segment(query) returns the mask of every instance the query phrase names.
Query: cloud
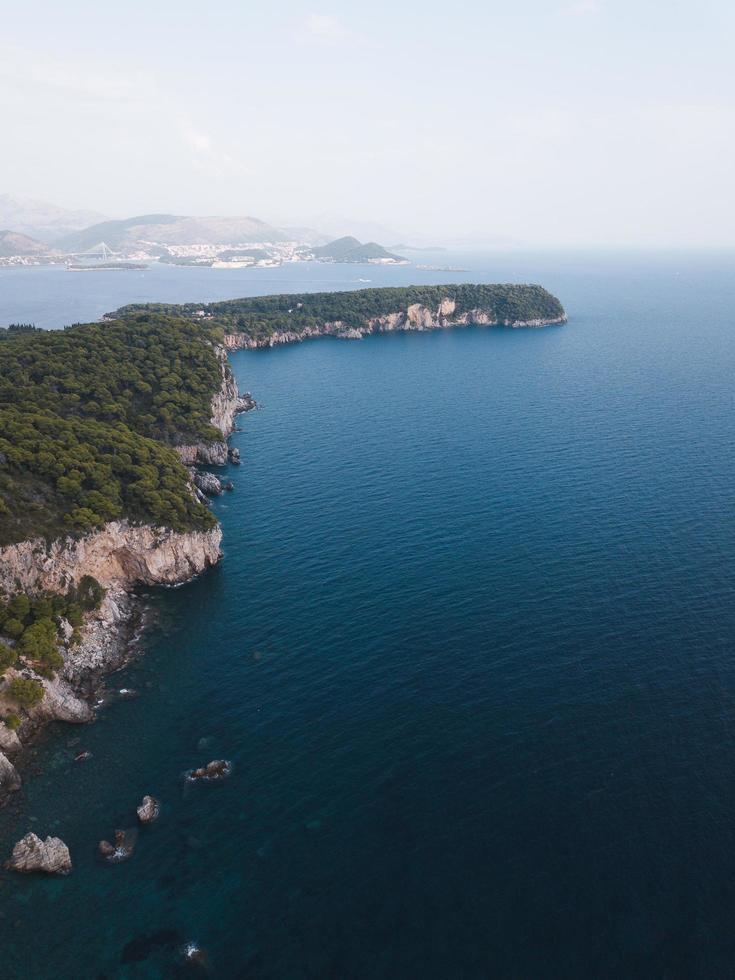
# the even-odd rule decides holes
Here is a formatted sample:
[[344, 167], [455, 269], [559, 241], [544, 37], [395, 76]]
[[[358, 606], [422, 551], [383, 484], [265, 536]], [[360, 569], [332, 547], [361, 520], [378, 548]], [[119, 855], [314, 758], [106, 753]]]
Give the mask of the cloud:
[[312, 13], [306, 18], [299, 35], [299, 39], [306, 42], [327, 45], [337, 45], [349, 39], [353, 35], [348, 27], [335, 17], [322, 14]]
[[140, 102], [155, 84], [155, 80], [144, 72], [122, 71], [111, 65], [83, 66], [71, 59], [61, 59], [17, 46], [3, 46], [0, 50], [0, 76], [10, 87], [62, 98], [79, 98], [89, 102], [105, 103], [109, 102], [120, 103]]
[[579, 1], [566, 8], [564, 12], [568, 15], [575, 16], [585, 16], [599, 12], [601, 8], [601, 3], [597, 0], [577, 0]]
[[180, 124], [180, 133], [182, 140], [191, 152], [191, 160], [195, 169], [210, 176], [220, 178], [235, 174], [242, 173], [243, 169], [231, 155], [217, 146], [211, 135], [198, 128], [188, 120], [184, 119]]

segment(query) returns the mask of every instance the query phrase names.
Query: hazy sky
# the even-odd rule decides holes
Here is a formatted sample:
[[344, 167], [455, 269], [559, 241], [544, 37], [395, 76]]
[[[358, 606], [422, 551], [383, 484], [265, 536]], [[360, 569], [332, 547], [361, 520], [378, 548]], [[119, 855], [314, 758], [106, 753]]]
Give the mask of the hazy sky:
[[730, 0], [484, 0], [372, 0], [368, 3], [229, 0], [69, 0], [4, 2], [0, 35], [0, 192], [40, 197], [68, 207], [91, 207], [116, 217], [153, 211], [202, 214], [251, 214], [276, 223], [316, 223], [326, 215], [372, 219], [413, 238], [515, 241], [533, 244], [735, 245], [735, 75], [734, 70], [735, 4]]

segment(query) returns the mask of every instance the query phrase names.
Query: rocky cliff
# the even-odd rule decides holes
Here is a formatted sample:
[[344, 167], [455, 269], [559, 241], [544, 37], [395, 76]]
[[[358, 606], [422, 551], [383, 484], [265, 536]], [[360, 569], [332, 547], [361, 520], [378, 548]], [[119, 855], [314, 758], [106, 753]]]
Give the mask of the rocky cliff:
[[[123, 660], [133, 608], [130, 590], [137, 585], [179, 584], [190, 579], [216, 563], [220, 557], [221, 530], [218, 526], [207, 531], [182, 533], [124, 522], [112, 522], [95, 532], [82, 537], [61, 539], [48, 543], [42, 539], [20, 542], [0, 549], [0, 591], [11, 593], [20, 590], [32, 595], [44, 592], [64, 592], [87, 575], [93, 576], [107, 591], [100, 608], [88, 617], [81, 631], [81, 643], [70, 645], [71, 627], [63, 645], [64, 667], [54, 679], [41, 678], [44, 688], [44, 697], [40, 704], [23, 712], [20, 734], [24, 740], [49, 720], [80, 723], [91, 721], [94, 713], [78, 692], [91, 676], [113, 669]], [[8, 756], [12, 756], [22, 748], [22, 741], [4, 725], [0, 725], [0, 795], [18, 789], [21, 780]], [[16, 710], [0, 692], [0, 713], [6, 715]], [[8, 682], [21, 673], [12, 668], [5, 673]]]
[[235, 415], [240, 412], [254, 406], [247, 403], [247, 398], [241, 397], [227, 360], [227, 349], [219, 346], [215, 348], [221, 370], [221, 383], [212, 400], [212, 410], [211, 423], [223, 435], [221, 440], [178, 446], [177, 451], [182, 461], [187, 465], [201, 464], [218, 466], [226, 464], [228, 456], [228, 447], [225, 440], [233, 431]]
[[79, 538], [58, 539], [50, 543], [40, 539], [21, 542], [0, 548], [0, 590], [10, 593], [20, 590], [33, 594], [44, 591], [63, 592], [86, 575], [94, 576], [105, 588], [129, 589], [136, 584], [176, 584], [187, 580], [218, 561], [221, 530], [218, 526], [210, 530], [183, 533], [120, 521], [109, 523], [99, 530]]
[[445, 296], [436, 307], [432, 308], [418, 303], [409, 305], [406, 309], [370, 318], [360, 327], [351, 326], [340, 320], [328, 322], [319, 327], [307, 327], [300, 331], [278, 331], [263, 339], [253, 339], [248, 334], [236, 332], [225, 334], [224, 345], [227, 350], [261, 348], [302, 341], [306, 339], [324, 336], [332, 336], [342, 339], [360, 339], [367, 334], [402, 331], [422, 331], [460, 326], [480, 325], [492, 327], [537, 328], [566, 322], [566, 316], [544, 319], [540, 318], [525, 320], [497, 320], [488, 311], [480, 308], [458, 313], [455, 300]]

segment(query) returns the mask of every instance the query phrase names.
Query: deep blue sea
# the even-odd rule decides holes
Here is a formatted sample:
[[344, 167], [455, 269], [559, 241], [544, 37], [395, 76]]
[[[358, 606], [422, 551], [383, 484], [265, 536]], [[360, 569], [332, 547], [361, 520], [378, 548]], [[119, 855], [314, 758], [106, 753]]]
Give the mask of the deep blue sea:
[[[0, 972], [4, 978], [84, 980], [202, 976], [259, 980], [536, 980], [540, 978], [722, 978], [735, 976], [735, 271], [733, 253], [522, 254], [463, 255], [467, 275], [300, 265], [222, 280], [217, 270], [166, 270], [139, 292], [125, 273], [80, 275], [45, 269], [0, 275], [0, 322], [31, 319], [51, 327], [99, 313], [129, 299], [185, 299], [301, 289], [448, 279], [540, 282], [561, 297], [570, 323], [539, 331], [471, 329], [371, 337], [356, 343], [328, 339], [232, 357], [237, 379], [263, 406], [240, 419], [243, 466], [226, 471], [236, 489], [213, 504], [224, 528], [224, 561], [189, 586], [149, 595], [158, 622], [141, 642], [145, 654], [110, 681], [141, 696], [112, 704], [87, 728], [60, 727], [38, 747], [22, 793], [0, 816], [0, 854], [29, 829], [66, 839], [76, 866], [69, 878], [45, 880], [0, 875]], [[160, 821], [141, 832], [133, 858], [105, 867], [94, 858], [97, 840], [134, 823], [134, 807], [146, 791], [164, 802]], [[182, 771], [219, 756], [234, 760], [234, 774], [221, 785], [185, 787]], [[206, 952], [206, 968], [186, 966], [180, 949], [193, 940]], [[71, 761], [82, 747], [94, 753], [86, 764]], [[69, 279], [80, 294], [52, 293]]]

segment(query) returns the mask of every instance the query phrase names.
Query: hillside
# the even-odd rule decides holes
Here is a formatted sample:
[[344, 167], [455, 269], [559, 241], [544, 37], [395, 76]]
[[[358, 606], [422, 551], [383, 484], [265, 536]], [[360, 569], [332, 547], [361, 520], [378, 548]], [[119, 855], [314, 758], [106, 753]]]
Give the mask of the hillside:
[[80, 252], [91, 248], [102, 240], [113, 249], [131, 248], [142, 242], [155, 242], [173, 245], [214, 244], [242, 244], [267, 241], [278, 242], [289, 240], [286, 233], [253, 217], [189, 217], [166, 214], [149, 214], [118, 220], [105, 221], [59, 239], [55, 244], [68, 252]]
[[50, 243], [61, 237], [89, 226], [102, 220], [103, 216], [96, 212], [85, 210], [69, 210], [50, 203], [24, 198], [20, 198], [7, 194], [0, 194], [0, 228], [8, 228], [46, 243]]
[[52, 250], [48, 245], [27, 235], [9, 230], [1, 230], [0, 235], [0, 257], [44, 255], [49, 254]]
[[63, 331], [0, 330], [0, 545], [39, 535], [51, 537], [72, 531], [85, 531], [122, 517], [180, 530], [207, 528], [215, 522], [210, 512], [191, 495], [187, 473], [173, 447], [187, 441], [221, 438], [210, 422], [212, 397], [221, 383], [220, 365], [210, 342], [211, 330], [205, 325], [162, 317], [144, 316], [113, 323], [79, 325]]
[[356, 238], [352, 236], [346, 236], [314, 249], [314, 254], [317, 258], [331, 260], [337, 262], [362, 263], [379, 260], [388, 260], [398, 262], [407, 261], [401, 256], [391, 253], [381, 246], [374, 242], [362, 243]]

